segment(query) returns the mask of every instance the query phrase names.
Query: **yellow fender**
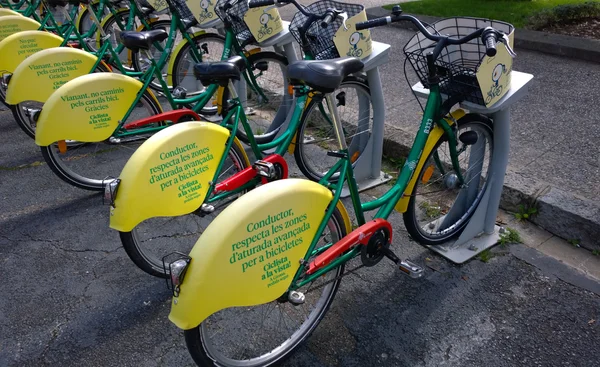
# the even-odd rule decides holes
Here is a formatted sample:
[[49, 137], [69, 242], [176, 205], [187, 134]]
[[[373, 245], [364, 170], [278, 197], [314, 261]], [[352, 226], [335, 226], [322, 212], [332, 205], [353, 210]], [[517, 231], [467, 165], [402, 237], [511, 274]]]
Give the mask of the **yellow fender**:
[[14, 11], [13, 10], [0, 8], [0, 16], [23, 16], [19, 13]]
[[179, 216], [190, 213], [199, 208], [204, 201], [210, 181], [214, 179], [216, 169], [225, 151], [225, 145], [230, 133], [227, 129], [215, 124], [206, 122], [187, 122], [183, 124], [177, 124], [160, 131], [152, 136], [139, 147], [126, 164], [120, 176], [120, 183], [114, 205], [111, 209], [110, 227], [119, 231], [128, 232], [144, 220], [161, 216]]
[[66, 83], [53, 93], [47, 100], [38, 119], [36, 129], [36, 144], [40, 146], [47, 146], [57, 141], [66, 140], [76, 140], [82, 142], [95, 142], [104, 140], [110, 137], [135, 100], [143, 85], [140, 81], [124, 75], [112, 73], [95, 73], [78, 77]]
[[[85, 51], [68, 47], [57, 47], [38, 52], [21, 62], [12, 75], [6, 94], [6, 99], [7, 103], [15, 105], [28, 100], [32, 101], [45, 102], [53, 92], [69, 81], [77, 77], [91, 73], [93, 67], [97, 61], [97, 57]], [[9, 37], [17, 36], [27, 32], [23, 32]], [[33, 84], [36, 88], [30, 88]]]
[[[62, 44], [63, 38], [47, 32], [39, 31], [26, 31], [18, 32], [7, 37], [0, 41], [0, 71], [12, 73], [18, 66], [21, 62], [31, 55], [45, 49], [58, 47]], [[36, 83], [28, 85], [28, 89]]]
[[19, 15], [8, 15], [6, 16], [0, 17], [0, 41], [13, 34], [18, 32], [30, 30], [38, 30], [41, 25], [36, 21], [32, 19]]
[[300, 179], [286, 179], [269, 183], [249, 192], [228, 206], [208, 227], [190, 252], [191, 260], [178, 296], [173, 298], [169, 319], [178, 327], [185, 330], [196, 327], [210, 315], [225, 308], [259, 305], [275, 300], [287, 290], [306, 253], [331, 201], [333, 195], [328, 189], [314, 182]]
[[[184, 38], [175, 48], [173, 52], [170, 54], [172, 55], [169, 59], [168, 71], [167, 76], [167, 85], [172, 86], [173, 84], [173, 72], [175, 60], [177, 56], [185, 44], [189, 43], [189, 41], [188, 40]], [[199, 31], [189, 36], [192, 40], [196, 37], [206, 33], [205, 31]]]
[[[419, 162], [418, 163], [413, 175], [406, 188], [402, 198], [396, 203], [395, 210], [401, 213], [407, 212], [408, 204], [414, 188], [417, 179], [424, 165], [427, 158], [439, 140], [444, 135], [444, 130], [436, 124], [429, 136]], [[454, 123], [454, 121], [459, 119], [465, 115], [465, 111], [461, 109], [457, 109], [450, 114], [452, 118], [445, 118], [446, 121], [451, 127]]]

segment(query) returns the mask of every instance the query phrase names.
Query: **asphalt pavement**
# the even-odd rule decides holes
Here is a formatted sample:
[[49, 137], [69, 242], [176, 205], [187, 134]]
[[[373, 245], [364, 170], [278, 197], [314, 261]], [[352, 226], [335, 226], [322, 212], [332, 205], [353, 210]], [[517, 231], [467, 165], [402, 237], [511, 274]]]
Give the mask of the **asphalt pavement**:
[[[286, 366], [505, 366], [529, 365], [550, 366], [594, 366], [600, 357], [597, 346], [600, 339], [600, 291], [592, 292], [599, 285], [577, 271], [564, 267], [570, 283], [561, 280], [550, 270], [558, 268], [558, 262], [520, 245], [494, 249], [495, 256], [487, 264], [475, 259], [462, 266], [454, 266], [420, 246], [408, 240], [399, 214], [392, 214], [391, 219], [395, 232], [393, 248], [398, 255], [409, 258], [425, 266], [425, 278], [413, 280], [400, 273], [386, 260], [371, 268], [363, 268], [345, 278], [329, 313], [308, 342], [286, 362]], [[108, 228], [108, 208], [101, 205], [101, 196], [71, 187], [58, 179], [43, 162], [39, 149], [16, 125], [9, 111], [0, 112], [0, 128], [3, 132], [0, 147], [0, 258], [2, 272], [0, 290], [0, 366], [184, 366], [193, 365], [185, 346], [182, 332], [169, 322], [170, 294], [162, 280], [152, 278], [135, 267], [123, 250], [116, 232]], [[520, 258], [542, 257], [547, 266], [531, 265]]]
[[[513, 245], [495, 248], [488, 263], [475, 259], [461, 266], [453, 265], [408, 239], [399, 213], [389, 217], [395, 231], [393, 249], [399, 255], [425, 266], [425, 278], [416, 281], [403, 275], [386, 260], [345, 277], [331, 309], [310, 339], [284, 365], [288, 366], [596, 366], [600, 358], [600, 284], [528, 247]], [[20, 131], [9, 111], [0, 111], [0, 295], [0, 366], [185, 366], [194, 365], [185, 347], [183, 333], [167, 320], [171, 298], [163, 280], [153, 278], [136, 268], [124, 252], [117, 233], [108, 228], [108, 207], [101, 205], [101, 196], [71, 187], [57, 178], [44, 163], [38, 147]], [[580, 195], [597, 199], [599, 191], [598, 133], [594, 126], [600, 100], [595, 81], [600, 72], [600, 66], [521, 50], [514, 69], [535, 74], [529, 97], [514, 107], [510, 163], [511, 169], [561, 185], [570, 185]], [[374, 39], [392, 44], [391, 62], [382, 68], [389, 134], [405, 135], [417, 129], [419, 110], [402, 76], [402, 46], [413, 32], [383, 28], [374, 32]], [[300, 176], [294, 166], [293, 175]]]

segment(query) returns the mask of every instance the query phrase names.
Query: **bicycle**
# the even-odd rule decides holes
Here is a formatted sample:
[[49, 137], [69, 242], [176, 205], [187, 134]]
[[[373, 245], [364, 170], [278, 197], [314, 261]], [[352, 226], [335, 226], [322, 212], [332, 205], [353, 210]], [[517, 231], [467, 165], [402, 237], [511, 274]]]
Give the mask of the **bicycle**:
[[[307, 121], [315, 107], [325, 100], [325, 95], [330, 96], [328, 103], [335, 100], [333, 93], [344, 85], [346, 76], [361, 71], [364, 64], [356, 59], [337, 59], [328, 65], [335, 65], [337, 70], [328, 81], [327, 88], [321, 88], [305, 75], [297, 77], [306, 82], [305, 86], [296, 86], [293, 90], [295, 100], [288, 126], [276, 137], [273, 133], [268, 140], [257, 139], [253, 133], [254, 126], [249, 124], [240, 100], [230, 83], [220, 96], [218, 104], [222, 109], [224, 129], [215, 137], [206, 132], [196, 134], [190, 124], [173, 129], [169, 128], [146, 141], [132, 156], [117, 179], [110, 181], [106, 186], [105, 194], [111, 207], [111, 228], [118, 230], [124, 247], [128, 255], [139, 268], [153, 276], [165, 277], [162, 258], [174, 248], [184, 251], [191, 249], [191, 241], [222, 208], [238, 197], [242, 193], [255, 187], [261, 183], [287, 177], [287, 165], [283, 157], [291, 148], [298, 132]], [[194, 145], [201, 150], [210, 149], [198, 158], [211, 154], [217, 163], [220, 156], [229, 163], [206, 166], [206, 171], [198, 172], [192, 171], [198, 166], [186, 167], [188, 161], [181, 157], [177, 163], [169, 159], [164, 162], [155, 160], [163, 152], [174, 151], [179, 147]], [[195, 75], [202, 80], [212, 74], [221, 85], [227, 85], [227, 79], [236, 79], [239, 72], [230, 61], [214, 64], [198, 64]], [[193, 181], [203, 189], [193, 191], [201, 194], [180, 205], [180, 201], [188, 198], [178, 196], [181, 191], [188, 191], [182, 186]], [[330, 9], [321, 14], [311, 14], [311, 22], [328, 24], [335, 19], [335, 9]], [[237, 149], [242, 130], [256, 160], [252, 167], [244, 151]], [[135, 192], [154, 198], [152, 203], [146, 203]], [[149, 182], [160, 182], [168, 186], [152, 185], [145, 192]], [[251, 2], [249, 6], [261, 6], [263, 2]], [[292, 77], [289, 71], [296, 63], [288, 65], [288, 77]], [[184, 180], [174, 179], [180, 175], [187, 175]], [[161, 168], [163, 163], [169, 163], [171, 168]], [[160, 151], [151, 148], [158, 144], [162, 147]], [[171, 175], [161, 178], [167, 170]], [[151, 171], [152, 166], [160, 168]], [[174, 169], [182, 169], [174, 174]]]
[[[454, 49], [458, 56], [463, 48], [493, 57], [497, 42], [509, 43], [505, 33], [513, 26], [497, 21], [462, 22], [452, 37], [445, 29], [433, 34], [415, 17], [402, 14], [397, 6], [389, 16], [357, 24], [357, 29], [365, 29], [400, 21], [411, 21], [420, 32], [403, 49], [421, 81], [430, 91], [419, 130], [412, 148], [395, 184], [382, 196], [370, 202], [360, 203], [341, 123], [334, 118], [339, 145], [328, 154], [340, 159], [318, 184], [305, 180], [286, 180], [269, 183], [243, 196], [223, 211], [206, 230], [188, 256], [175, 253], [165, 257], [165, 271], [170, 274], [168, 284], [174, 295], [169, 319], [184, 331], [188, 349], [196, 364], [206, 366], [264, 366], [280, 362], [306, 340], [324, 317], [335, 296], [348, 261], [360, 256], [361, 266], [373, 266], [385, 257], [391, 260], [405, 273], [415, 278], [423, 275], [422, 268], [395, 255], [391, 249], [392, 227], [386, 219], [395, 208], [404, 213], [405, 223], [412, 238], [425, 244], [438, 245], [461, 231], [486, 189], [488, 181], [486, 159], [491, 158], [493, 139], [492, 121], [481, 115], [449, 111], [455, 104], [467, 100], [483, 105], [483, 97], [472, 72], [473, 65], [455, 58], [450, 65], [446, 58]], [[339, 200], [344, 183], [348, 184], [359, 227], [353, 230]], [[425, 193], [443, 199], [443, 207], [423, 206]], [[374, 220], [365, 221], [364, 211], [376, 210]], [[457, 81], [463, 92], [447, 93]], [[420, 36], [433, 42], [421, 47]], [[341, 179], [336, 182], [329, 181], [336, 171]], [[238, 342], [251, 336], [252, 343]], [[292, 65], [289, 69], [290, 76], [296, 75]], [[481, 22], [489, 26], [480, 29]], [[329, 61], [318, 61], [326, 66]]]
[[[132, 53], [134, 61], [140, 59], [137, 49], [132, 51], [126, 48], [124, 44], [119, 44], [118, 48], [113, 50], [113, 42], [103, 42], [97, 53], [97, 61], [90, 69], [80, 68], [76, 71], [71, 70], [68, 75], [63, 73], [58, 80], [55, 75], [50, 75], [52, 86], [46, 89], [46, 93], [38, 93], [36, 100], [28, 93], [21, 93], [24, 84], [31, 82], [31, 78], [25, 76], [19, 77], [9, 74], [4, 76], [3, 81], [4, 88], [10, 88], [8, 104], [18, 124], [29, 136], [34, 137], [37, 116], [41, 110], [41, 106], [53, 91], [59, 86], [74, 78], [93, 70], [102, 71], [110, 71], [109, 67], [103, 62], [112, 60], [122, 74], [134, 77], [138, 77], [143, 80], [150, 79], [149, 88], [156, 84], [154, 80], [158, 75], [134, 62], [134, 69], [141, 69], [145, 71], [131, 71], [123, 65], [118, 57], [119, 51], [125, 49]], [[169, 85], [164, 85], [158, 82], [159, 89], [165, 96], [170, 96], [172, 92], [171, 84], [180, 82], [185, 78], [180, 76], [185, 70], [187, 62], [185, 58], [191, 55], [199, 59], [219, 59], [216, 55], [209, 55], [217, 51], [222, 58], [225, 49], [220, 50], [223, 40], [222, 36], [204, 33], [191, 35], [184, 31], [195, 23], [181, 18], [177, 9], [173, 6], [171, 20], [150, 23], [154, 29], [149, 32], [165, 32], [164, 28], [169, 28], [169, 34], [161, 40], [157, 40], [151, 45], [155, 49], [173, 49], [177, 33], [183, 34], [184, 42], [176, 49], [171, 59], [169, 54], [163, 52], [155, 67], [159, 70], [169, 68], [171, 77]], [[70, 48], [63, 48], [42, 54], [39, 58], [25, 59], [19, 69], [19, 73], [30, 73], [30, 68], [37, 69], [43, 65], [53, 64], [58, 57], [69, 63], [78, 63], [84, 56]], [[20, 36], [15, 35], [13, 42], [18, 43], [30, 37], [27, 33]], [[105, 27], [99, 27], [104, 41], [111, 37], [111, 33], [105, 32]], [[209, 105], [201, 110], [206, 114], [214, 114], [216, 109]], [[190, 89], [190, 94], [196, 94], [197, 90], [192, 88], [205, 88], [200, 85], [186, 85]], [[171, 97], [167, 99], [173, 109], [177, 106]], [[126, 27], [131, 29], [133, 16], [130, 16]], [[164, 46], [159, 45], [164, 38], [168, 39]], [[178, 93], [187, 93], [181, 85]], [[190, 43], [196, 45], [201, 45], [201, 48], [190, 47]], [[129, 11], [135, 13], [135, 4]], [[40, 37], [50, 37], [46, 34], [40, 34]], [[19, 61], [13, 58], [12, 62]]]

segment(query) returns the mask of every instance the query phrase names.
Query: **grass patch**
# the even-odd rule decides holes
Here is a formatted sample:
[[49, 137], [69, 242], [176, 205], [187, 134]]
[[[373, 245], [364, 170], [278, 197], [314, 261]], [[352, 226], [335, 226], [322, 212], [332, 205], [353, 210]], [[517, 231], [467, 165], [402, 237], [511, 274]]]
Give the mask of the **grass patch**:
[[507, 244], [516, 243], [522, 243], [519, 233], [515, 230], [509, 227], [507, 227], [504, 232], [500, 234], [499, 240], [498, 242], [501, 247], [505, 247]]
[[[563, 5], [575, 5], [587, 2], [592, 3], [588, 0], [475, 0], [423, 0], [400, 4], [404, 13], [413, 14], [428, 15], [442, 17], [467, 16], [483, 18], [506, 21], [519, 28], [527, 27], [529, 24], [529, 19], [535, 15]], [[394, 4], [384, 6], [385, 9], [391, 10]]]

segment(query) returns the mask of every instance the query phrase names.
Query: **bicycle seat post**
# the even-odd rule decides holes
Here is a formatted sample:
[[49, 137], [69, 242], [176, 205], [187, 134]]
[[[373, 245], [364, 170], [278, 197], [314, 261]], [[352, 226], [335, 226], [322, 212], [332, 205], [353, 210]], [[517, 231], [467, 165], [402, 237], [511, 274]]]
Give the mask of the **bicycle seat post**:
[[342, 124], [341, 126], [341, 121], [338, 114], [337, 105], [335, 101], [333, 93], [328, 93], [326, 97], [327, 103], [331, 118], [332, 118], [337, 140], [340, 150], [346, 150], [347, 147], [344, 134]]

